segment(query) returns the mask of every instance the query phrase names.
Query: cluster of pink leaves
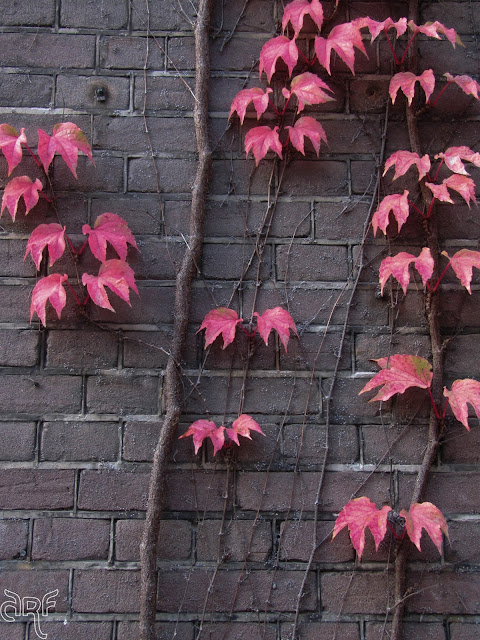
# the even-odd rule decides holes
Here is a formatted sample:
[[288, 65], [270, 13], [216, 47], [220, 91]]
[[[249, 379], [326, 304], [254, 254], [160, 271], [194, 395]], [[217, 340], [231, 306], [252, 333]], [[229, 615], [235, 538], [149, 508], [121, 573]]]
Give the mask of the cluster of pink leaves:
[[[82, 284], [87, 288], [88, 296], [96, 305], [114, 311], [105, 290], [106, 286], [129, 304], [129, 289], [133, 289], [138, 295], [133, 269], [126, 263], [128, 244], [137, 248], [135, 240], [126, 222], [118, 214], [104, 213], [97, 218], [93, 228], [85, 223], [81, 232], [88, 237], [86, 242], [93, 254], [101, 263], [98, 275], [82, 274]], [[22, 144], [26, 147], [47, 176], [50, 165], [56, 153], [60, 154], [75, 178], [79, 151], [87, 155], [93, 164], [91, 149], [84, 133], [73, 123], [68, 122], [55, 125], [51, 136], [39, 128], [37, 150], [40, 163], [27, 145], [25, 130], [21, 129], [20, 134], [12, 127], [6, 124], [0, 125], [0, 146], [8, 164], [8, 176], [20, 163], [23, 156]], [[32, 233], [27, 243], [25, 258], [30, 254], [39, 272], [44, 252], [48, 248], [49, 268], [64, 254], [67, 239], [74, 254], [80, 255], [84, 247], [77, 252], [65, 232], [67, 228], [58, 223], [39, 224]], [[46, 322], [46, 305], [49, 300], [59, 317], [66, 303], [65, 284], [69, 283], [67, 274], [52, 273], [38, 280], [32, 293], [31, 318], [35, 312], [44, 326]], [[12, 178], [4, 188], [0, 216], [6, 208], [14, 222], [20, 200], [24, 200], [26, 216], [38, 202], [39, 194], [43, 193], [43, 184], [38, 178], [33, 181], [26, 175]], [[118, 255], [118, 259], [107, 259], [107, 242], [111, 245]]]
[[[214, 455], [223, 448], [229, 446], [233, 441], [237, 446], [241, 446], [237, 436], [242, 436], [251, 440], [250, 431], [254, 431], [264, 435], [258, 423], [250, 416], [242, 413], [233, 423], [231, 428], [226, 428], [222, 426], [217, 427], [213, 421], [202, 419], [195, 421], [184, 434], [179, 437], [181, 439], [192, 435], [195, 451], [196, 455], [206, 437], [210, 439], [214, 448]], [[227, 442], [225, 439], [226, 434], [228, 438]]]

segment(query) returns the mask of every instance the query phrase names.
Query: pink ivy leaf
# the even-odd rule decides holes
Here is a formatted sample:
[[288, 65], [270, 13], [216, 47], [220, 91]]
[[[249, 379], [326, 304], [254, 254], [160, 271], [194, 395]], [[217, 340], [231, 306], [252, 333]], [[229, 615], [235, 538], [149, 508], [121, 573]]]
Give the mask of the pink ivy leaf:
[[453, 204], [453, 200], [451, 198], [446, 184], [440, 184], [438, 185], [433, 183], [425, 182], [425, 184], [432, 192], [434, 197], [441, 202], [445, 202]]
[[20, 134], [12, 127], [7, 124], [0, 124], [0, 147], [8, 163], [8, 177], [14, 168], [20, 163], [23, 154], [22, 149], [22, 144], [27, 144], [27, 139], [25, 133], [25, 129], [21, 127]]
[[291, 40], [283, 35], [271, 39], [265, 43], [260, 52], [259, 77], [265, 69], [266, 75], [269, 83], [275, 71], [278, 59], [281, 58], [286, 64], [289, 70], [290, 77], [298, 60], [298, 49], [295, 40]]
[[250, 415], [242, 414], [233, 422], [232, 427], [226, 429], [228, 435], [233, 442], [240, 446], [238, 438], [239, 435], [247, 438], [251, 440], [250, 431], [255, 431], [265, 436], [259, 425]]
[[68, 278], [67, 274], [62, 275], [55, 273], [40, 279], [35, 286], [32, 293], [30, 312], [30, 323], [35, 312], [46, 327], [46, 304], [49, 299], [56, 312], [59, 319], [62, 311], [66, 303], [66, 294], [63, 284]]
[[320, 36], [316, 36], [315, 41], [315, 50], [318, 61], [327, 71], [331, 76], [330, 65], [331, 52], [334, 50], [350, 69], [355, 76], [354, 67], [355, 53], [354, 48], [358, 49], [367, 57], [368, 57], [363, 43], [359, 25], [354, 21], [335, 26], [331, 31], [326, 39]]
[[405, 518], [405, 525], [407, 533], [410, 539], [415, 545], [420, 552], [421, 550], [420, 543], [423, 529], [425, 529], [441, 555], [442, 541], [442, 531], [448, 539], [448, 528], [446, 520], [442, 513], [436, 506], [429, 502], [413, 503], [410, 507], [409, 511], [402, 509], [399, 515]]
[[49, 266], [52, 266], [54, 262], [63, 255], [65, 248], [65, 228], [57, 223], [52, 223], [48, 224], [42, 224], [38, 225], [31, 235], [27, 243], [24, 261], [29, 253], [30, 253], [36, 267], [39, 271], [44, 249], [48, 246], [49, 258]]
[[422, 158], [416, 153], [404, 150], [400, 150], [393, 153], [386, 161], [383, 175], [385, 175], [389, 168], [393, 166], [395, 167], [395, 172], [393, 180], [405, 174], [412, 165], [416, 165], [419, 173], [419, 180], [426, 176], [431, 167], [429, 156], [426, 153]]
[[189, 428], [179, 439], [192, 435], [195, 450], [195, 454], [197, 454], [205, 438], [210, 438], [214, 448], [214, 456], [224, 446], [225, 428], [221, 426], [217, 428], [214, 422], [204, 419], [200, 419], [191, 424]]
[[229, 120], [235, 111], [240, 119], [241, 124], [243, 124], [247, 108], [247, 107], [252, 101], [257, 114], [257, 121], [267, 108], [269, 103], [269, 95], [273, 90], [268, 87], [265, 91], [258, 87], [248, 89], [244, 89], [239, 92], [232, 101], [229, 116]]
[[372, 224], [374, 231], [374, 235], [376, 235], [377, 229], [380, 228], [386, 236], [390, 212], [392, 212], [397, 222], [399, 232], [409, 215], [409, 208], [408, 197], [409, 191], [405, 190], [403, 194], [394, 194], [386, 196], [381, 202], [378, 208], [375, 212], [372, 218]]
[[6, 207], [13, 221], [15, 221], [19, 200], [23, 197], [26, 209], [25, 216], [37, 204], [39, 197], [39, 192], [44, 187], [38, 178], [34, 182], [27, 176], [19, 176], [9, 181], [5, 187], [3, 195], [0, 217]]
[[287, 353], [287, 347], [290, 336], [289, 330], [291, 329], [297, 336], [298, 334], [295, 324], [290, 314], [279, 306], [271, 309], [268, 309], [261, 315], [256, 312], [253, 315], [257, 317], [257, 325], [258, 331], [267, 346], [270, 333], [272, 329], [276, 330]]
[[463, 424], [468, 431], [470, 430], [468, 422], [468, 403], [472, 406], [478, 418], [480, 418], [480, 382], [472, 379], [461, 379], [454, 382], [450, 391], [444, 386], [444, 396], [448, 399], [450, 407], [457, 420]]
[[298, 119], [293, 126], [289, 126], [285, 127], [289, 130], [289, 138], [292, 145], [305, 156], [304, 146], [305, 138], [306, 137], [310, 139], [318, 157], [321, 141], [324, 140], [328, 145], [326, 135], [322, 125], [313, 118], [309, 116], [305, 116]]
[[446, 256], [450, 260], [450, 264], [461, 283], [468, 291], [471, 295], [471, 282], [473, 275], [473, 267], [480, 269], [480, 252], [467, 249], [463, 249], [455, 253], [455, 254], [450, 258], [447, 252], [443, 250], [442, 255]]
[[260, 127], [255, 127], [248, 131], [245, 137], [245, 148], [247, 156], [248, 156], [250, 150], [252, 150], [257, 165], [266, 155], [270, 149], [277, 153], [280, 158], [282, 158], [282, 145], [280, 141], [278, 131], [280, 127], [276, 126], [272, 129], [267, 126], [258, 126]]
[[116, 214], [110, 213], [104, 213], [97, 217], [93, 229], [87, 224], [83, 225], [82, 232], [84, 235], [88, 235], [88, 240], [89, 246], [94, 256], [102, 262], [106, 262], [106, 252], [107, 242], [111, 244], [122, 261], [125, 261], [127, 256], [127, 244], [129, 244], [138, 250], [135, 239], [126, 221]]
[[309, 72], [305, 72], [295, 77], [291, 83], [291, 94], [296, 95], [298, 102], [298, 112], [302, 111], [305, 105], [309, 105], [322, 104], [336, 99], [326, 94], [323, 89], [333, 92], [324, 81], [315, 74]]
[[423, 285], [425, 286], [427, 282], [431, 277], [434, 269], [434, 262], [429, 249], [424, 247], [418, 257], [406, 252], [401, 252], [394, 256], [388, 257], [383, 260], [380, 266], [379, 275], [379, 279], [381, 286], [381, 293], [383, 296], [383, 289], [390, 275], [399, 281], [404, 293], [407, 294], [407, 287], [410, 281], [410, 276], [409, 267], [412, 262], [422, 278]]
[[409, 28], [415, 33], [420, 33], [436, 39], [441, 39], [440, 34], [443, 34], [455, 49], [457, 43], [463, 46], [463, 44], [454, 28], [447, 28], [441, 23], [437, 21], [433, 22], [428, 22], [423, 25], [418, 26], [411, 19], [408, 23]]
[[371, 36], [371, 42], [373, 42], [382, 31], [386, 33], [392, 28], [396, 29], [397, 37], [403, 35], [407, 29], [407, 19], [404, 17], [395, 22], [389, 17], [381, 23], [368, 17], [361, 17], [354, 20], [355, 24], [361, 28], [368, 28]]
[[59, 153], [62, 157], [75, 178], [77, 178], [76, 171], [78, 156], [78, 152], [81, 151], [87, 155], [93, 164], [91, 148], [85, 135], [78, 126], [70, 122], [67, 122], [54, 125], [52, 137], [39, 128], [38, 130], [38, 154], [43, 165], [45, 172], [47, 172], [55, 153]]
[[456, 84], [468, 95], [474, 96], [478, 100], [479, 98], [478, 92], [480, 89], [480, 84], [469, 76], [465, 75], [453, 76], [448, 72], [444, 74], [448, 82]]
[[382, 388], [371, 401], [385, 401], [397, 393], [404, 393], [409, 387], [417, 387], [425, 389], [429, 388], [433, 376], [431, 364], [422, 357], [405, 354], [404, 355], [396, 354], [389, 357], [381, 358], [374, 361], [381, 367], [381, 371], [374, 376], [360, 392], [359, 395], [369, 391], [383, 384]]
[[197, 333], [205, 329], [205, 350], [221, 334], [224, 342], [222, 348], [225, 349], [234, 340], [237, 324], [241, 323], [243, 319], [238, 317], [238, 314], [232, 309], [221, 307], [207, 313]]
[[463, 146], [457, 147], [450, 147], [443, 153], [436, 154], [434, 159], [442, 158], [449, 169], [456, 174], [469, 175], [462, 161], [465, 160], [474, 164], [475, 166], [480, 167], [480, 153], [473, 152], [469, 147]]
[[454, 174], [443, 180], [443, 184], [449, 188], [458, 192], [466, 202], [470, 208], [470, 199], [476, 204], [475, 191], [475, 184], [473, 180], [465, 175]]
[[95, 304], [103, 308], [114, 311], [111, 305], [105, 289], [107, 287], [130, 305], [129, 292], [130, 288], [139, 294], [135, 282], [133, 269], [123, 261], [116, 259], [112, 259], [105, 262], [101, 265], [97, 277], [86, 273], [82, 274], [82, 282], [87, 288], [88, 293]]
[[376, 507], [375, 503], [371, 502], [366, 496], [354, 499], [344, 506], [337, 518], [332, 536], [332, 540], [346, 526], [348, 526], [350, 537], [360, 561], [364, 550], [365, 542], [365, 530], [369, 528], [374, 538], [376, 551], [385, 536], [387, 525], [387, 517], [392, 508], [387, 505], [383, 506], [381, 510]]
[[399, 88], [404, 93], [408, 100], [408, 104], [411, 105], [415, 91], [415, 83], [418, 81], [424, 90], [427, 104], [435, 88], [435, 78], [432, 69], [428, 69], [418, 76], [410, 72], [401, 72], [394, 75], [390, 82], [389, 91], [392, 101], [394, 105]]
[[313, 0], [310, 2], [307, 0], [295, 0], [285, 6], [282, 22], [282, 29], [284, 32], [289, 22], [290, 22], [294, 30], [294, 38], [297, 37], [302, 28], [305, 15], [309, 15], [320, 30], [323, 22], [323, 11], [322, 6], [319, 0]]

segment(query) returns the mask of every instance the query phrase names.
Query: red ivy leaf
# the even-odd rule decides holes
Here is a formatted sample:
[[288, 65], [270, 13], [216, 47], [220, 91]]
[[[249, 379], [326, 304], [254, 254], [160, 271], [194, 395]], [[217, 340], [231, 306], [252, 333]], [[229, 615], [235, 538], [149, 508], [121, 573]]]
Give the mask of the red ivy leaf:
[[455, 49], [457, 43], [464, 46], [454, 28], [447, 28], [441, 23], [437, 21], [433, 22], [428, 22], [423, 25], [417, 26], [411, 19], [408, 23], [409, 28], [415, 33], [420, 33], [436, 39], [441, 39], [440, 33], [444, 34], [447, 39]]
[[405, 190], [403, 194], [394, 194], [386, 196], [381, 202], [378, 208], [373, 215], [372, 220], [372, 224], [374, 231], [375, 236], [379, 227], [385, 235], [389, 222], [389, 218], [390, 212], [392, 212], [397, 222], [399, 232], [408, 217], [409, 213], [409, 208], [408, 197], [409, 191]]
[[433, 376], [431, 364], [422, 357], [411, 355], [404, 355], [396, 354], [389, 357], [381, 358], [374, 361], [383, 369], [374, 376], [360, 392], [359, 395], [369, 391], [378, 386], [383, 385], [382, 389], [369, 401], [385, 401], [397, 393], [404, 393], [409, 387], [417, 387], [425, 389], [429, 388]]
[[255, 431], [263, 435], [265, 435], [262, 431], [259, 425], [250, 415], [242, 414], [233, 422], [232, 427], [226, 429], [228, 435], [233, 442], [240, 446], [238, 436], [240, 435], [251, 440], [250, 431]]
[[243, 319], [238, 317], [238, 314], [232, 309], [221, 307], [207, 313], [197, 333], [206, 328], [205, 341], [205, 349], [221, 334], [224, 342], [222, 348], [225, 349], [234, 339], [237, 324], [241, 323]]
[[7, 161], [8, 165], [8, 175], [10, 175], [12, 171], [20, 162], [22, 158], [22, 144], [27, 144], [27, 139], [25, 133], [25, 129], [21, 127], [20, 134], [12, 127], [7, 124], [0, 124], [0, 146]]
[[267, 108], [269, 103], [269, 95], [273, 90], [268, 87], [265, 91], [257, 86], [253, 88], [241, 90], [232, 101], [229, 115], [229, 119], [236, 111], [240, 119], [241, 124], [243, 124], [247, 107], [251, 101], [252, 102], [257, 114], [257, 121]]
[[258, 126], [260, 127], [255, 127], [248, 131], [245, 137], [245, 148], [247, 156], [252, 149], [257, 166], [261, 158], [262, 160], [271, 148], [274, 151], [282, 158], [282, 145], [280, 141], [278, 132], [279, 127], [275, 126], [273, 130], [267, 126]]
[[408, 511], [402, 509], [400, 514], [405, 520], [405, 524], [408, 535], [419, 551], [421, 551], [420, 543], [423, 529], [425, 529], [441, 555], [442, 539], [442, 531], [448, 537], [448, 528], [446, 520], [442, 513], [436, 506], [429, 502], [422, 503], [413, 503]]
[[38, 128], [38, 154], [46, 173], [50, 165], [56, 152], [60, 154], [75, 178], [77, 178], [76, 171], [78, 156], [78, 151], [85, 153], [93, 163], [91, 148], [85, 135], [78, 126], [70, 122], [56, 124], [53, 129], [53, 135], [50, 136], [42, 130]]
[[390, 81], [389, 92], [394, 105], [399, 88], [404, 93], [408, 100], [408, 104], [411, 105], [415, 91], [415, 83], [418, 81], [424, 90], [427, 103], [435, 87], [435, 78], [432, 69], [428, 69], [418, 76], [410, 72], [401, 72], [394, 75]]
[[265, 70], [267, 77], [269, 83], [276, 68], [277, 61], [280, 57], [288, 66], [290, 77], [298, 60], [298, 49], [295, 40], [291, 40], [283, 35], [271, 39], [265, 43], [261, 50], [260, 54], [259, 75]]
[[113, 246], [121, 260], [125, 262], [127, 255], [127, 243], [138, 249], [135, 239], [129, 228], [127, 222], [117, 215], [112, 213], [103, 213], [96, 219], [93, 230], [88, 224], [83, 225], [82, 229], [82, 233], [88, 236], [89, 247], [96, 258], [104, 263], [106, 260], [106, 247], [108, 242]]
[[383, 175], [385, 175], [389, 168], [393, 166], [395, 167], [395, 172], [393, 180], [405, 174], [412, 165], [416, 165], [419, 173], [419, 181], [429, 172], [431, 165], [429, 157], [426, 153], [422, 158], [416, 153], [404, 150], [400, 150], [394, 153], [386, 160]]
[[320, 36], [316, 36], [315, 41], [315, 51], [319, 62], [327, 71], [331, 76], [330, 63], [331, 53], [333, 49], [347, 65], [354, 75], [354, 61], [355, 55], [354, 46], [368, 57], [363, 43], [359, 25], [354, 21], [347, 23], [338, 25], [333, 28], [326, 39]]
[[298, 119], [293, 126], [289, 126], [285, 127], [289, 130], [289, 138], [292, 145], [305, 156], [304, 145], [305, 136], [310, 139], [318, 157], [321, 140], [324, 140], [328, 144], [325, 132], [321, 124], [319, 123], [313, 118], [309, 116], [305, 116]]
[[294, 38], [296, 38], [301, 30], [303, 25], [304, 16], [309, 15], [320, 30], [323, 22], [323, 10], [319, 0], [312, 0], [310, 3], [309, 0], [294, 0], [285, 7], [282, 22], [282, 29], [284, 32], [289, 22], [290, 22], [294, 30]]
[[446, 256], [450, 260], [450, 264], [461, 283], [468, 291], [471, 295], [471, 282], [473, 274], [473, 266], [480, 270], [480, 252], [467, 249], [463, 249], [455, 253], [451, 258], [450, 258], [447, 252], [443, 250], [442, 255]]
[[444, 74], [448, 82], [457, 84], [467, 95], [473, 95], [478, 101], [479, 97], [478, 92], [480, 89], [480, 84], [469, 76], [465, 75], [453, 76], [448, 72]]
[[19, 200], [23, 196], [26, 208], [25, 215], [37, 204], [39, 197], [38, 192], [42, 190], [43, 186], [38, 178], [34, 182], [27, 176], [20, 176], [9, 181], [5, 187], [3, 195], [0, 216], [2, 215], [5, 208], [7, 208], [11, 216], [13, 221], [15, 221]]
[[302, 111], [305, 105], [323, 104], [334, 99], [322, 90], [325, 89], [332, 92], [328, 85], [315, 74], [309, 72], [305, 72], [295, 77], [291, 83], [291, 94], [296, 95], [298, 100], [298, 112]]
[[448, 399], [451, 409], [457, 420], [463, 424], [467, 430], [471, 430], [468, 423], [468, 404], [472, 405], [478, 418], [480, 418], [480, 382], [472, 379], [462, 379], [454, 381], [450, 392], [445, 386], [444, 389], [444, 396]]
[[204, 419], [200, 419], [191, 424], [189, 428], [179, 439], [192, 435], [195, 450], [195, 454], [197, 454], [205, 438], [210, 438], [214, 448], [214, 455], [224, 446], [225, 428], [221, 426], [217, 428], [214, 422]]
[[272, 309], [267, 309], [261, 316], [256, 312], [252, 315], [257, 316], [257, 328], [266, 345], [268, 345], [268, 341], [271, 330], [275, 329], [279, 335], [281, 341], [286, 351], [290, 335], [289, 332], [290, 328], [297, 336], [298, 333], [294, 322], [290, 314], [279, 306]]
[[42, 224], [38, 225], [31, 235], [27, 243], [24, 260], [30, 252], [37, 269], [39, 271], [44, 249], [48, 246], [49, 258], [49, 266], [52, 266], [54, 262], [63, 255], [65, 248], [65, 228], [57, 223], [52, 223], [48, 224]]
[[58, 274], [52, 274], [39, 280], [33, 289], [30, 310], [30, 322], [35, 312], [46, 327], [46, 304], [49, 299], [57, 314], [59, 320], [62, 311], [66, 303], [66, 295], [63, 284], [68, 279], [67, 274], [62, 275]]
[[332, 539], [347, 525], [351, 540], [360, 561], [365, 545], [365, 529], [369, 528], [374, 538], [376, 549], [377, 550], [386, 533], [388, 513], [392, 510], [388, 505], [383, 506], [381, 510], [377, 509], [376, 505], [366, 496], [354, 499], [345, 505], [337, 518], [333, 532]]
[[371, 35], [371, 41], [372, 43], [381, 32], [387, 33], [391, 28], [395, 28], [398, 37], [402, 35], [407, 29], [407, 18], [400, 18], [396, 23], [389, 17], [381, 23], [368, 17], [360, 17], [353, 22], [360, 28], [368, 28]]
[[82, 277], [82, 282], [87, 288], [89, 294], [94, 303], [101, 307], [114, 311], [106, 293], [105, 287], [107, 287], [130, 305], [129, 292], [130, 287], [139, 295], [135, 282], [133, 269], [127, 264], [121, 260], [113, 259], [107, 261], [101, 265], [97, 277], [84, 273]]
[[379, 274], [379, 279], [381, 286], [381, 293], [383, 296], [383, 289], [390, 275], [398, 280], [405, 294], [407, 293], [407, 287], [410, 281], [409, 265], [413, 262], [415, 267], [422, 277], [424, 287], [431, 277], [434, 269], [434, 262], [429, 249], [424, 247], [418, 257], [406, 252], [401, 252], [396, 255], [385, 258], [380, 265]]

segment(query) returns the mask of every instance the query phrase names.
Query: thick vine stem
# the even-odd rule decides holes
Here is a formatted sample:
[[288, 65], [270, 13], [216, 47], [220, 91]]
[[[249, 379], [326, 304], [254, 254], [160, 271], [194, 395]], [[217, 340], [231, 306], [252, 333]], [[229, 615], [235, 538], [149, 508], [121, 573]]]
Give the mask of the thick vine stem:
[[173, 334], [166, 371], [164, 400], [165, 414], [160, 437], [156, 447], [150, 480], [145, 527], [140, 548], [141, 568], [141, 582], [139, 636], [140, 640], [155, 640], [155, 629], [157, 586], [157, 562], [160, 519], [165, 501], [167, 466], [170, 448], [181, 414], [181, 398], [182, 394], [180, 364], [188, 326], [191, 285], [202, 250], [206, 199], [211, 170], [212, 159], [208, 129], [208, 101], [210, 66], [209, 43], [209, 29], [213, 0], [200, 0], [194, 32], [195, 38], [195, 64], [196, 74], [194, 120], [198, 157], [197, 170], [192, 190], [189, 241], [176, 281]]

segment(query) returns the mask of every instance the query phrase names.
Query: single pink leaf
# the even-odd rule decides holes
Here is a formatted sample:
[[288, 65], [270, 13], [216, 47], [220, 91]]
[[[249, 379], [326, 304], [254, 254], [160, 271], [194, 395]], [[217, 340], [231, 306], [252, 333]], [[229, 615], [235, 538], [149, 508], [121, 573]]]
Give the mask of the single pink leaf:
[[65, 239], [64, 234], [66, 228], [57, 223], [52, 223], [48, 224], [41, 224], [37, 226], [32, 233], [27, 243], [24, 260], [30, 252], [37, 269], [39, 271], [44, 249], [48, 246], [49, 258], [49, 266], [52, 266], [54, 262], [63, 255], [65, 248]]
[[450, 258], [447, 252], [443, 250], [442, 255], [446, 256], [450, 260], [450, 264], [461, 283], [468, 291], [471, 295], [471, 282], [473, 275], [473, 267], [480, 269], [480, 252], [467, 249], [462, 249], [457, 252]]
[[323, 104], [334, 99], [323, 91], [323, 89], [333, 92], [326, 83], [317, 75], [309, 72], [305, 72], [296, 76], [291, 83], [291, 94], [296, 95], [298, 102], [298, 112], [302, 111], [305, 105]]
[[232, 427], [226, 429], [228, 435], [233, 442], [240, 446], [238, 435], [251, 439], [250, 431], [254, 431], [264, 435], [259, 425], [250, 415], [242, 414], [233, 422]]
[[480, 84], [475, 80], [469, 76], [465, 75], [453, 76], [448, 72], [444, 74], [448, 82], [457, 84], [467, 95], [473, 95], [478, 101], [479, 97], [478, 93], [480, 89]]
[[420, 156], [416, 153], [404, 150], [400, 150], [393, 153], [386, 161], [383, 175], [385, 175], [389, 168], [393, 166], [395, 167], [395, 172], [393, 180], [405, 174], [412, 165], [416, 165], [419, 173], [419, 180], [421, 180], [429, 171], [431, 167], [429, 156], [427, 154], [420, 158]]
[[260, 53], [259, 76], [265, 70], [267, 77], [269, 83], [276, 69], [277, 62], [280, 57], [286, 63], [289, 70], [290, 77], [298, 60], [298, 49], [295, 40], [291, 40], [283, 35], [268, 40], [263, 46]]
[[440, 201], [449, 203], [453, 204], [453, 200], [451, 198], [447, 188], [446, 184], [440, 184], [438, 185], [433, 183], [425, 182], [425, 184], [432, 192], [434, 197]]
[[104, 213], [97, 217], [93, 229], [87, 224], [83, 225], [82, 232], [84, 235], [88, 235], [88, 240], [89, 246], [94, 256], [102, 262], [106, 262], [106, 252], [107, 242], [113, 246], [121, 260], [125, 262], [127, 255], [127, 243], [138, 249], [135, 239], [126, 222], [119, 216], [113, 213]]
[[409, 215], [409, 208], [408, 197], [409, 191], [405, 190], [403, 194], [394, 194], [386, 196], [381, 202], [378, 208], [373, 215], [372, 220], [372, 224], [374, 231], [374, 235], [376, 235], [377, 229], [380, 228], [386, 236], [390, 213], [392, 212], [397, 222], [399, 232]]
[[56, 152], [60, 154], [76, 179], [76, 169], [78, 158], [78, 151], [85, 153], [93, 163], [91, 148], [85, 135], [78, 126], [70, 122], [56, 124], [53, 129], [53, 135], [50, 136], [42, 130], [38, 128], [38, 154], [46, 173], [50, 165]]
[[480, 418], [480, 382], [472, 379], [461, 379], [453, 382], [451, 392], [444, 386], [444, 396], [448, 399], [450, 407], [456, 418], [460, 422], [465, 426], [467, 430], [471, 430], [468, 423], [468, 403], [472, 406], [478, 418]]
[[225, 434], [224, 435], [225, 428], [221, 426], [217, 428], [214, 422], [204, 419], [200, 419], [191, 424], [189, 428], [179, 439], [192, 435], [195, 450], [195, 454], [197, 454], [205, 438], [210, 438], [214, 448], [214, 456], [223, 447]]
[[247, 108], [247, 107], [252, 101], [257, 114], [257, 121], [267, 108], [269, 103], [269, 95], [273, 90], [268, 87], [265, 91], [258, 87], [248, 89], [244, 89], [239, 92], [232, 101], [229, 116], [229, 120], [235, 111], [240, 118], [240, 122], [243, 124]]
[[437, 21], [433, 22], [428, 22], [423, 25], [418, 26], [411, 19], [408, 23], [409, 28], [415, 33], [420, 33], [436, 39], [441, 39], [440, 34], [444, 34], [447, 39], [455, 49], [457, 43], [463, 46], [461, 41], [454, 28], [447, 28], [441, 23]]
[[248, 131], [245, 137], [245, 148], [247, 156], [252, 149], [257, 166], [261, 159], [263, 159], [270, 149], [276, 152], [281, 159], [282, 157], [282, 145], [280, 141], [278, 132], [279, 127], [275, 126], [273, 130], [267, 126], [258, 126], [260, 127], [255, 127]]
[[345, 526], [348, 526], [350, 537], [360, 561], [365, 545], [365, 530], [369, 528], [374, 538], [376, 550], [377, 550], [386, 533], [388, 513], [392, 510], [388, 505], [383, 506], [381, 510], [377, 509], [375, 503], [371, 502], [368, 497], [363, 496], [352, 500], [344, 506], [337, 518], [332, 536], [332, 540]]
[[309, 116], [305, 116], [298, 119], [293, 126], [289, 126], [285, 127], [289, 130], [289, 139], [293, 146], [305, 156], [304, 145], [305, 137], [310, 139], [318, 157], [321, 140], [323, 140], [327, 143], [326, 135], [322, 125], [313, 118]]
[[35, 286], [32, 293], [30, 312], [30, 323], [35, 312], [46, 327], [46, 304], [49, 299], [56, 312], [59, 319], [62, 311], [66, 303], [66, 295], [63, 283], [68, 279], [67, 274], [62, 275], [55, 273], [40, 279]]
[[374, 361], [381, 367], [381, 371], [374, 376], [360, 392], [359, 394], [367, 392], [378, 386], [383, 385], [383, 387], [371, 401], [386, 401], [392, 396], [398, 393], [404, 393], [409, 387], [417, 387], [425, 389], [429, 388], [433, 377], [432, 368], [429, 362], [423, 358], [417, 356], [405, 354], [404, 355], [396, 354], [389, 357], [381, 358]]
[[363, 43], [359, 25], [355, 21], [334, 26], [326, 39], [317, 35], [315, 39], [315, 51], [319, 62], [327, 71], [331, 76], [330, 65], [331, 52], [334, 50], [354, 74], [354, 65], [355, 53], [354, 48], [358, 49], [367, 57], [368, 57]]
[[428, 69], [418, 76], [410, 72], [401, 72], [394, 75], [390, 81], [389, 92], [394, 105], [398, 91], [400, 88], [407, 98], [408, 100], [408, 104], [411, 105], [415, 91], [415, 83], [418, 81], [424, 90], [426, 97], [426, 101], [428, 104], [429, 99], [435, 88], [435, 78], [432, 69]]
[[398, 280], [405, 294], [407, 293], [407, 287], [410, 281], [409, 265], [413, 262], [417, 270], [421, 275], [424, 287], [433, 274], [434, 262], [429, 249], [424, 247], [418, 257], [406, 252], [401, 252], [396, 255], [385, 258], [381, 263], [379, 272], [381, 288], [381, 294], [383, 295], [384, 286], [390, 276]]
[[15, 221], [19, 200], [23, 197], [26, 209], [25, 216], [37, 204], [39, 197], [39, 192], [44, 187], [38, 178], [34, 182], [27, 176], [19, 176], [9, 181], [5, 187], [3, 195], [0, 217], [6, 207], [13, 221]]
[[202, 324], [197, 332], [198, 333], [204, 329], [206, 330], [205, 337], [205, 349], [221, 334], [224, 342], [222, 348], [225, 349], [234, 340], [237, 324], [241, 323], [243, 319], [238, 317], [238, 314], [232, 309], [221, 307], [207, 313], [203, 320]]
[[93, 302], [100, 307], [115, 311], [111, 305], [106, 292], [105, 287], [107, 287], [130, 305], [129, 292], [130, 287], [139, 295], [135, 282], [133, 269], [123, 261], [116, 259], [112, 259], [105, 262], [101, 265], [97, 277], [86, 273], [82, 274], [82, 282], [86, 288]]
[[355, 24], [360, 28], [368, 28], [371, 35], [371, 41], [372, 43], [382, 31], [386, 33], [392, 28], [396, 29], [397, 37], [403, 35], [407, 29], [407, 18], [400, 18], [396, 23], [389, 17], [381, 23], [368, 17], [361, 17], [354, 20]]
[[25, 133], [25, 129], [21, 127], [20, 134], [12, 127], [7, 124], [0, 124], [0, 147], [8, 163], [8, 177], [14, 168], [20, 163], [23, 154], [22, 149], [22, 144], [27, 144], [27, 139]]
[[480, 153], [473, 152], [469, 147], [463, 146], [457, 147], [450, 147], [443, 153], [436, 154], [434, 159], [442, 158], [449, 169], [456, 174], [469, 175], [462, 161], [465, 160], [474, 164], [475, 166], [480, 167]]
[[310, 2], [307, 0], [294, 0], [285, 6], [282, 22], [282, 29], [284, 32], [289, 22], [290, 22], [294, 30], [294, 38], [297, 37], [302, 28], [305, 15], [309, 15], [320, 30], [323, 22], [323, 11], [322, 6], [319, 0], [313, 0]]
[[257, 317], [257, 325], [258, 331], [267, 346], [270, 333], [272, 329], [276, 330], [285, 349], [287, 352], [287, 347], [290, 336], [289, 332], [290, 328], [297, 336], [298, 333], [294, 322], [290, 314], [279, 306], [271, 309], [267, 309], [261, 316], [256, 311], [253, 315]]
[[448, 539], [448, 528], [446, 520], [442, 513], [436, 506], [429, 502], [413, 503], [408, 511], [402, 509], [400, 514], [405, 520], [405, 524], [408, 536], [420, 552], [421, 550], [420, 543], [423, 529], [425, 529], [440, 553], [442, 548], [442, 531]]
[[475, 185], [474, 181], [470, 178], [466, 176], [457, 174], [454, 174], [443, 180], [443, 183], [450, 189], [457, 191], [463, 198], [466, 202], [470, 208], [470, 199], [476, 204], [475, 191]]

